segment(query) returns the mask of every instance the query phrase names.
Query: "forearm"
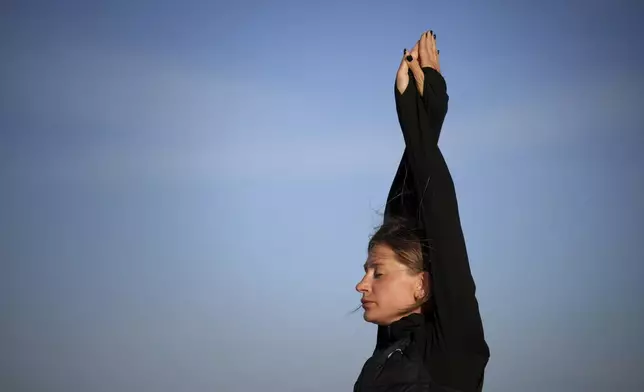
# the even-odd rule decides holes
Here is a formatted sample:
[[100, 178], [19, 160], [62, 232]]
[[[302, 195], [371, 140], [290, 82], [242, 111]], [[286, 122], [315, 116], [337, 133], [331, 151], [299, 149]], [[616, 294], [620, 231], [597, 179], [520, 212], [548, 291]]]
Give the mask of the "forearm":
[[392, 182], [386, 202], [384, 215], [386, 220], [390, 217], [409, 217], [414, 216], [414, 210], [418, 203], [414, 186], [414, 181], [413, 174], [409, 167], [408, 158], [408, 152], [405, 147], [399, 166]]
[[447, 91], [446, 81], [440, 73], [431, 67], [422, 68], [424, 78], [423, 85], [423, 93], [422, 100], [430, 122], [429, 127], [436, 144], [438, 143], [439, 138], [444, 120], [447, 114], [449, 97]]

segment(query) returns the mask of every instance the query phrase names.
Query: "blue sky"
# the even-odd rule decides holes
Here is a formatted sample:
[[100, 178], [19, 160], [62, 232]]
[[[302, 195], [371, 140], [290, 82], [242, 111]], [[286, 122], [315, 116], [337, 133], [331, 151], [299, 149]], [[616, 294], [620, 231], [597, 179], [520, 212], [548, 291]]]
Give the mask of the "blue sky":
[[404, 47], [410, 48], [424, 29], [436, 30], [451, 102], [440, 143], [454, 176], [491, 357], [485, 390], [502, 392], [638, 390], [644, 386], [644, 292], [641, 247], [644, 224], [644, 154], [644, 117], [641, 107], [644, 78], [644, 53], [640, 47], [642, 6], [630, 1], [550, 1], [420, 2], [421, 1], [231, 2], [12, 2], [0, 15], [0, 218], [0, 312], [0, 384], [6, 391], [349, 391], [375, 343], [375, 327], [364, 322], [359, 314], [348, 315], [360, 299], [353, 288], [360, 278], [368, 237], [379, 221], [388, 188], [404, 146], [393, 107], [393, 79]]

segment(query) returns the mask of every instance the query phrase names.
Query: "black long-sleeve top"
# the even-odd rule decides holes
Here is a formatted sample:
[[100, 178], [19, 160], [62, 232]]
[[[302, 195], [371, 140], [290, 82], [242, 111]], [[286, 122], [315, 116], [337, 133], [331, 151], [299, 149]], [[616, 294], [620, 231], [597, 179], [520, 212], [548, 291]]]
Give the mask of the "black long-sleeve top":
[[[466, 392], [482, 390], [484, 371], [490, 355], [484, 335], [483, 328], [461, 225], [454, 183], [438, 144], [439, 135], [447, 112], [448, 98], [446, 83], [440, 73], [431, 68], [424, 68], [424, 96], [420, 97], [411, 72], [409, 85], [402, 94], [395, 88], [396, 108], [406, 147], [399, 167], [390, 190], [384, 217], [401, 216], [414, 224], [431, 244], [428, 267], [431, 276], [432, 314], [426, 314], [422, 324], [424, 346], [423, 361], [433, 379], [439, 384]], [[377, 350], [385, 346], [391, 333], [388, 327], [379, 327]]]

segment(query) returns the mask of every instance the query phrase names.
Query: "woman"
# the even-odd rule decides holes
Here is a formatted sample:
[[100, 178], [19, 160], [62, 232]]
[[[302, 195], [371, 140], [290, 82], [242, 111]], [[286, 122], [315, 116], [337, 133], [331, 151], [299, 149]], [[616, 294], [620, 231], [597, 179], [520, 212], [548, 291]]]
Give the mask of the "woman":
[[364, 277], [355, 288], [361, 293], [365, 320], [379, 325], [375, 353], [365, 364], [353, 391], [481, 391], [489, 353], [484, 334], [461, 226], [454, 185], [446, 163], [437, 144], [447, 109], [448, 98], [445, 81], [441, 75], [435, 35], [430, 31], [424, 33], [411, 52], [405, 51], [396, 79], [395, 96], [397, 111], [406, 146], [402, 159], [390, 190], [383, 224], [370, 240]]

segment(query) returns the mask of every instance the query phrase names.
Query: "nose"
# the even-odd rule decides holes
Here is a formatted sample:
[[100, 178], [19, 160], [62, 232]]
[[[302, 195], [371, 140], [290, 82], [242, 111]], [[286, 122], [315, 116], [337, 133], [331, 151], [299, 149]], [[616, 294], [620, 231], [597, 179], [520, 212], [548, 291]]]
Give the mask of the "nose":
[[367, 276], [365, 273], [365, 276], [360, 280], [356, 286], [356, 291], [363, 294], [368, 291], [369, 286], [367, 280]]

